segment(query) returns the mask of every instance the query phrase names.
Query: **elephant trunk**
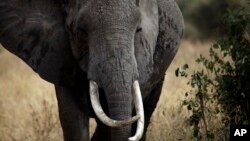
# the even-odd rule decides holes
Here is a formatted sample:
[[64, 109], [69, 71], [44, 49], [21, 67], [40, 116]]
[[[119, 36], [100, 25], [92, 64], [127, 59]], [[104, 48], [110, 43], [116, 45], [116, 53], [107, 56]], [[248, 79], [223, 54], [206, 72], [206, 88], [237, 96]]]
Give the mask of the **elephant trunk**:
[[[132, 83], [127, 82], [119, 80], [120, 81], [116, 81], [109, 83], [105, 90], [109, 109], [109, 114], [112, 119], [117, 120], [121, 120], [128, 119], [132, 117], [132, 88]], [[117, 128], [112, 128], [111, 131], [111, 135], [112, 141], [126, 141], [131, 135], [131, 125], [128, 125], [128, 126]], [[116, 73], [120, 73], [118, 72], [113, 72]], [[120, 74], [116, 74], [114, 75], [118, 75]]]

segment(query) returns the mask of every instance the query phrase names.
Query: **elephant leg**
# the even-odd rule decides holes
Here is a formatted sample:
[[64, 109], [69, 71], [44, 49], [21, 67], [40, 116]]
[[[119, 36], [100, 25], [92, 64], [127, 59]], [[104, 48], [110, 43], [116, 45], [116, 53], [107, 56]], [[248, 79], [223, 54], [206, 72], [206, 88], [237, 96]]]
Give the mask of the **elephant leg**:
[[78, 86], [68, 87], [55, 86], [56, 90], [56, 94], [58, 102], [59, 114], [59, 116], [62, 128], [63, 129], [64, 141], [89, 141], [89, 114], [87, 98], [86, 94], [82, 88]]
[[142, 137], [141, 141], [145, 141], [146, 139], [147, 128], [148, 128], [150, 121], [152, 115], [156, 107], [161, 94], [162, 86], [163, 85], [163, 81], [160, 81], [152, 91], [149, 96], [144, 99], [143, 101], [144, 105], [145, 119], [144, 133]]
[[111, 136], [110, 127], [108, 127], [102, 123], [101, 122], [98, 118], [95, 118], [97, 123], [97, 126], [94, 134], [92, 138], [91, 137], [91, 141], [111, 141]]

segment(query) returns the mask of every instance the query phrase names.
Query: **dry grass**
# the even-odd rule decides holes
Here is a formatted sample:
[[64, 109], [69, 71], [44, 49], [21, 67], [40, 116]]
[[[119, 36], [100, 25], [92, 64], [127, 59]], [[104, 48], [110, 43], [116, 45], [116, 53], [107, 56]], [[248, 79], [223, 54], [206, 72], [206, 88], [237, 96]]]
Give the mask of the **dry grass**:
[[199, 43], [201, 42], [192, 43], [189, 41], [183, 41], [177, 54], [171, 65], [167, 71], [166, 74], [163, 88], [162, 89], [162, 94], [159, 102], [151, 120], [151, 123], [147, 137], [149, 141], [186, 141], [190, 140], [191, 132], [190, 127], [186, 125], [185, 120], [188, 114], [187, 112], [181, 108], [182, 101], [184, 97], [184, 93], [190, 89], [186, 86], [187, 81], [182, 78], [177, 78], [174, 73], [176, 68], [181, 66], [185, 64], [189, 64], [190, 70], [200, 67], [195, 63], [195, 59], [201, 54], [207, 54], [211, 43]]
[[[0, 118], [0, 141], [51, 141], [62, 140], [62, 134], [58, 120], [57, 105], [55, 97], [53, 85], [43, 80], [18, 58], [4, 50], [0, 54], [0, 109], [1, 113]], [[166, 73], [166, 79], [158, 106], [153, 116], [147, 137], [149, 141], [167, 141], [184, 140], [182, 141], [190, 140], [190, 128], [184, 124], [184, 120], [188, 113], [180, 109], [181, 101], [183, 97], [183, 93], [188, 90], [186, 83], [182, 78], [176, 78], [174, 72], [176, 68], [186, 63], [191, 64], [189, 65], [195, 67], [194, 59], [201, 53], [207, 53], [211, 43], [192, 43], [188, 41], [183, 41], [179, 52]], [[93, 121], [91, 121], [91, 129], [93, 132], [94, 125]]]

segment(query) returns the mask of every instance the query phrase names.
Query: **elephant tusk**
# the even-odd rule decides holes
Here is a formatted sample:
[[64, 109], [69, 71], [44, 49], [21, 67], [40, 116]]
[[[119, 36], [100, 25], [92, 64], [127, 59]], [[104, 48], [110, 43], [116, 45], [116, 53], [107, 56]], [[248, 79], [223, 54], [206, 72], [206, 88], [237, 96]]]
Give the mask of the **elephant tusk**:
[[90, 80], [90, 97], [92, 106], [96, 115], [101, 122], [108, 126], [113, 127], [123, 127], [131, 124], [138, 120], [140, 117], [141, 116], [137, 115], [131, 118], [132, 119], [122, 120], [120, 121], [111, 119], [105, 114], [101, 106], [99, 98], [98, 86], [96, 82]]
[[129, 138], [128, 140], [131, 141], [139, 141], [141, 138], [143, 134], [144, 128], [144, 111], [142, 99], [141, 93], [138, 81], [137, 79], [133, 84], [133, 88], [134, 90], [133, 95], [135, 106], [136, 114], [141, 117], [140, 118], [137, 122], [137, 128], [136, 132], [134, 136]]

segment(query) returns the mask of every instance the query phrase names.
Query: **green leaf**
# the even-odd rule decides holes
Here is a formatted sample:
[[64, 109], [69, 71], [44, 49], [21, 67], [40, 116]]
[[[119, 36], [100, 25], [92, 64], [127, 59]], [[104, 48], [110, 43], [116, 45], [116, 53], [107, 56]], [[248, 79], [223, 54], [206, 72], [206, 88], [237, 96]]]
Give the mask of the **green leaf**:
[[188, 110], [192, 110], [192, 106], [189, 104], [187, 107]]
[[179, 69], [178, 67], [175, 71], [175, 74], [177, 78], [179, 75]]
[[213, 44], [213, 48], [218, 49], [219, 48], [219, 44], [218, 43], [214, 43], [216, 44]]
[[188, 64], [184, 64], [182, 68], [184, 70], [188, 69], [189, 68]]
[[202, 138], [201, 134], [200, 129], [199, 127], [194, 127], [193, 132], [193, 136], [198, 139], [201, 139]]

